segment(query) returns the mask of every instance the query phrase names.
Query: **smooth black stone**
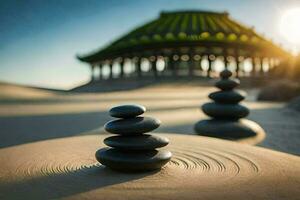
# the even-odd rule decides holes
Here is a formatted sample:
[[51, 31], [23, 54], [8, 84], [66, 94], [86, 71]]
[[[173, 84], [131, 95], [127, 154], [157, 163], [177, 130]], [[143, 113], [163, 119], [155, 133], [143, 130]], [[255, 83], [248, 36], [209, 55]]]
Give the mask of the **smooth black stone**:
[[104, 125], [106, 131], [107, 131], [114, 134], [127, 135], [136, 135], [144, 133], [149, 132], [159, 127], [161, 122], [159, 120], [149, 117], [134, 117], [136, 118], [131, 118], [114, 120], [109, 122]]
[[240, 85], [240, 81], [237, 79], [223, 79], [218, 81], [217, 81], [215, 85], [217, 87], [221, 89], [222, 90], [231, 90], [236, 87]]
[[150, 135], [139, 135], [137, 136], [115, 136], [109, 137], [104, 140], [104, 143], [108, 146], [126, 150], [154, 150], [154, 149], [163, 147], [167, 145], [168, 145], [169, 141], [167, 138]]
[[221, 104], [213, 102], [209, 103], [207, 103], [202, 106], [202, 109], [205, 114], [214, 118], [233, 119], [237, 119], [245, 117], [249, 114], [249, 110], [247, 107], [237, 104]]
[[155, 150], [137, 151], [121, 151], [117, 149], [113, 148], [104, 148], [96, 151], [96, 159], [102, 164], [112, 169], [122, 171], [146, 171], [159, 169], [166, 164], [170, 160], [172, 156], [171, 152], [163, 150], [159, 151]]
[[213, 137], [228, 139], [238, 139], [242, 138], [251, 137], [259, 134], [260, 133], [264, 132], [262, 128], [257, 124], [256, 123], [249, 120], [226, 120], [211, 119], [207, 120], [203, 120], [196, 123], [194, 128], [196, 132], [200, 135], [206, 136]]
[[227, 69], [223, 70], [220, 74], [221, 78], [226, 79], [227, 79], [232, 76], [232, 72], [230, 70]]
[[121, 106], [117, 106], [110, 109], [109, 113], [112, 117], [121, 118], [128, 118], [137, 116], [143, 114], [146, 110], [147, 109], [143, 106], [139, 105], [119, 105]]
[[215, 101], [215, 102], [222, 103], [234, 104], [239, 102], [245, 99], [246, 94], [244, 93], [246, 92], [235, 90], [237, 91], [231, 90], [233, 91], [220, 91], [214, 92], [210, 94], [209, 93], [209, 98]]

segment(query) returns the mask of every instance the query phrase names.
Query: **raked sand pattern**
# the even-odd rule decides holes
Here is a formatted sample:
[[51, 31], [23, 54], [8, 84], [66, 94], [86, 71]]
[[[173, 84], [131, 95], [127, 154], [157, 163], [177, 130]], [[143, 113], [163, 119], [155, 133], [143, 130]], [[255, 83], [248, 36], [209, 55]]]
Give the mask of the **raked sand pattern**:
[[157, 134], [169, 138], [171, 142], [167, 149], [174, 153], [171, 161], [159, 171], [140, 173], [119, 173], [106, 168], [95, 160], [94, 154], [99, 147], [99, 142], [106, 137], [97, 135], [74, 137], [44, 141], [1, 149], [0, 158], [1, 185], [0, 190], [1, 199], [50, 199], [54, 198], [75, 199], [173, 199], [285, 199], [297, 199], [300, 194], [300, 161], [299, 157], [251, 146], [199, 136], [192, 136], [173, 134]]
[[[111, 119], [107, 111], [112, 107], [121, 104], [127, 104], [134, 103], [143, 105], [147, 107], [147, 115], [161, 120], [162, 124], [156, 131], [183, 134], [195, 134], [193, 128], [195, 123], [200, 120], [208, 117], [199, 110], [199, 106], [209, 101], [207, 95], [217, 88], [187, 84], [183, 85], [182, 83], [169, 85], [165, 84], [128, 91], [101, 93], [74, 94], [70, 93], [64, 94], [50, 92], [46, 98], [38, 89], [34, 90], [34, 95], [28, 92], [26, 88], [19, 88], [20, 94], [23, 98], [15, 98], [16, 95], [11, 96], [11, 92], [6, 94], [6, 99], [0, 101], [0, 128], [1, 148], [42, 140], [86, 134], [93, 134], [93, 129], [101, 129], [106, 122]], [[284, 103], [254, 102], [256, 90], [247, 90], [248, 94], [245, 104], [251, 111], [248, 118], [258, 123], [267, 132], [266, 136], [260, 135], [260, 138], [251, 138], [241, 141], [249, 144], [257, 144], [261, 146], [293, 154], [300, 155], [300, 142], [299, 138], [300, 122], [300, 112], [284, 108]], [[213, 85], [213, 81], [209, 84]]]
[[[253, 101], [253, 95], [246, 101], [246, 105], [251, 109], [250, 119], [259, 123], [265, 130], [267, 134], [236, 142], [231, 142], [199, 136], [193, 136], [193, 124], [206, 116], [198, 110], [200, 105], [208, 101], [207, 94], [216, 90], [212, 87], [192, 86], [158, 86], [128, 91], [97, 94], [61, 94], [51, 93], [46, 96], [37, 93], [29, 98], [26, 90], [21, 90], [26, 98], [13, 97], [15, 101], [8, 101], [8, 93], [5, 100], [0, 102], [0, 134], [1, 138], [0, 159], [0, 199], [125, 199], [278, 199], [297, 199], [300, 195], [300, 160], [298, 156], [238, 143], [257, 144], [269, 148], [299, 155], [299, 144], [300, 114], [292, 110], [286, 109], [283, 104]], [[145, 105], [147, 109], [147, 115], [162, 120], [162, 126], [158, 128], [156, 132], [167, 132], [173, 134], [157, 134], [166, 137], [171, 141], [167, 148], [173, 155], [171, 161], [159, 171], [127, 174], [115, 172], [104, 167], [95, 159], [95, 151], [106, 146], [101, 142], [108, 136], [102, 127], [110, 118], [108, 114], [109, 108], [117, 104], [135, 103]]]

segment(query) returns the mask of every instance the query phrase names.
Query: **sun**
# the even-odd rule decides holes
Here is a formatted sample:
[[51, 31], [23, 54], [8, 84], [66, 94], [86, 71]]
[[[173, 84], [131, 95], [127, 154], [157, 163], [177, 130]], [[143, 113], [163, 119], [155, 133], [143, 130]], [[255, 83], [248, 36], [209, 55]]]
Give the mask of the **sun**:
[[300, 6], [299, 8], [295, 8], [288, 10], [282, 15], [279, 26], [280, 32], [285, 39], [290, 42], [296, 44], [300, 44]]

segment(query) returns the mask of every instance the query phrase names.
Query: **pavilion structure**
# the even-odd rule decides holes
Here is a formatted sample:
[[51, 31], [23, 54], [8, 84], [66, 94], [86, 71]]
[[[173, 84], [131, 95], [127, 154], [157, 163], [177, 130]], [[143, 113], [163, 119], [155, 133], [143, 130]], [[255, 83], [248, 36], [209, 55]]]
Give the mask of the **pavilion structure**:
[[[105, 79], [109, 79], [129, 77], [133, 76], [138, 77], [151, 76], [155, 77], [166, 76], [205, 76], [210, 77], [225, 68], [229, 68], [234, 72], [236, 76], [260, 76], [266, 74], [291, 55], [271, 41], [256, 33], [253, 28], [249, 28], [231, 19], [227, 12], [220, 13], [216, 12], [198, 11], [176, 11], [174, 12], [162, 12], [158, 18], [137, 28], [105, 47], [93, 53], [82, 56], [77, 56], [79, 60], [90, 64], [92, 74], [91, 77], [92, 81]], [[95, 76], [95, 71], [98, 71], [97, 76]]]

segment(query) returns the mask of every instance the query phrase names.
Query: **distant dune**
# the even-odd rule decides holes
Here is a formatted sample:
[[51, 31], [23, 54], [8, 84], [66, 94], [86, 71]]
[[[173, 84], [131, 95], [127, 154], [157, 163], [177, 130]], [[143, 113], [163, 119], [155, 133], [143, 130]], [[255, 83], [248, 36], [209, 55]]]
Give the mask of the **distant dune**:
[[155, 79], [152, 77], [143, 77], [142, 79], [138, 79], [130, 77], [125, 79], [104, 80], [95, 82], [91, 82], [81, 85], [70, 90], [70, 91], [75, 92], [85, 93], [104, 92], [131, 90], [143, 88], [159, 88], [163, 87], [163, 88], [167, 87], [169, 88], [186, 87], [191, 88], [189, 87], [209, 86], [213, 85], [214, 79], [208, 79], [205, 77], [189, 77], [191, 78], [183, 77], [162, 77]]
[[0, 99], [23, 99], [42, 98], [46, 98], [51, 97], [55, 95], [54, 90], [41, 88], [37, 88], [28, 86], [24, 86], [16, 84], [6, 83], [0, 82]]

